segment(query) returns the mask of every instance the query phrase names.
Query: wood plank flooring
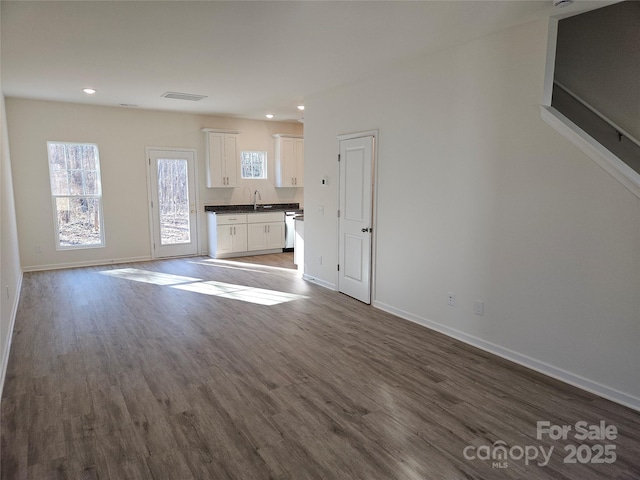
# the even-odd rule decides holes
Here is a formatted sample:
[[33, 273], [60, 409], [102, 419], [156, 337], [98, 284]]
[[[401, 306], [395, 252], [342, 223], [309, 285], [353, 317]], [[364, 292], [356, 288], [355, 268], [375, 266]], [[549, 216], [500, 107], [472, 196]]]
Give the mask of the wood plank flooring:
[[[25, 274], [1, 406], [1, 479], [152, 479], [156, 480], [227, 479], [360, 479], [364, 480], [471, 479], [640, 479], [640, 414], [478, 350], [444, 336], [300, 279], [292, 266], [290, 254], [220, 261], [202, 257]], [[572, 431], [568, 440], [536, 439], [536, 421], [568, 426], [580, 421], [615, 425], [620, 433], [614, 441], [575, 441]], [[614, 463], [564, 463], [568, 444], [583, 445], [581, 460], [601, 443], [615, 445]], [[555, 450], [545, 467], [519, 456], [527, 446]], [[510, 457], [502, 461], [474, 458], [495, 445], [505, 445]]]

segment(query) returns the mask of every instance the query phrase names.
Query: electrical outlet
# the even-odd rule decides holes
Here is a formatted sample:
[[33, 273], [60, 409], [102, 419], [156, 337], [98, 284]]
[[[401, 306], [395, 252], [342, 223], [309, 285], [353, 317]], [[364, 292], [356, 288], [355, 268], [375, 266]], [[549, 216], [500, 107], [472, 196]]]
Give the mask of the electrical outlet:
[[475, 300], [474, 303], [474, 312], [476, 315], [483, 316], [484, 314], [484, 301]]
[[35, 245], [35, 253], [42, 253], [42, 247], [39, 245]]
[[455, 293], [453, 292], [448, 292], [448, 305], [451, 306], [455, 306]]

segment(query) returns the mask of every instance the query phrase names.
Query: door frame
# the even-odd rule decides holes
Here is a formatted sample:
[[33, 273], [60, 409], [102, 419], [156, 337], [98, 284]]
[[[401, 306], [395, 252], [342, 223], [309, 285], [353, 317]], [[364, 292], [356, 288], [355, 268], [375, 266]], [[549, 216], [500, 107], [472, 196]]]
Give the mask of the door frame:
[[147, 207], [149, 223], [149, 237], [150, 243], [151, 259], [162, 258], [166, 257], [158, 257], [153, 247], [154, 235], [153, 212], [151, 208], [152, 196], [152, 184], [150, 158], [151, 151], [163, 151], [175, 153], [185, 152], [193, 155], [194, 165], [193, 164], [195, 206], [196, 210], [194, 230], [195, 230], [195, 237], [196, 255], [200, 255], [200, 231], [199, 192], [199, 183], [197, 157], [197, 149], [191, 148], [170, 147], [158, 146], [145, 146], [145, 155], [144, 160], [147, 173]]
[[[370, 268], [370, 304], [373, 305], [376, 299], [375, 295], [376, 289], [376, 271], [377, 248], [378, 216], [377, 205], [378, 171], [379, 129], [342, 134], [337, 136], [337, 150], [340, 155], [340, 141], [372, 136], [373, 138], [372, 173], [372, 193], [371, 197], [372, 217], [371, 249]], [[336, 249], [339, 261], [340, 243], [340, 218], [336, 217]], [[336, 194], [336, 201], [339, 209], [340, 203], [340, 184], [341, 180], [340, 173], [340, 163], [337, 161], [337, 172], [338, 186]], [[335, 290], [339, 292], [340, 286], [339, 281], [340, 277], [340, 273], [336, 272]]]

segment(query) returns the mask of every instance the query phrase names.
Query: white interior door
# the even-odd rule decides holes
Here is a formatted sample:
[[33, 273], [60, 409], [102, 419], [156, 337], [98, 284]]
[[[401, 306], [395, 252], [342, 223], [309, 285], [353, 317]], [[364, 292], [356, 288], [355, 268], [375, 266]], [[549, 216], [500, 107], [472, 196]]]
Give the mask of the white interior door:
[[197, 255], [197, 238], [195, 180], [195, 155], [193, 151], [168, 149], [148, 149], [148, 161], [150, 192], [150, 215], [151, 221], [153, 258], [193, 255]]
[[338, 290], [367, 304], [371, 303], [371, 283], [373, 184], [374, 136], [366, 136], [340, 140], [340, 194], [339, 207], [340, 211], [339, 224], [339, 271]]

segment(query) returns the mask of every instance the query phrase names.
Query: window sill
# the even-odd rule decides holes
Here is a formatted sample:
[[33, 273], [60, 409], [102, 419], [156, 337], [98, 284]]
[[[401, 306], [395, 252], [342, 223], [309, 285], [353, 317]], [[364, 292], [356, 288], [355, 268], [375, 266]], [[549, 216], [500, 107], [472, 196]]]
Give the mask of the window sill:
[[82, 245], [66, 246], [57, 246], [55, 251], [83, 250], [86, 249], [105, 248], [105, 243], [101, 243], [103, 244]]

